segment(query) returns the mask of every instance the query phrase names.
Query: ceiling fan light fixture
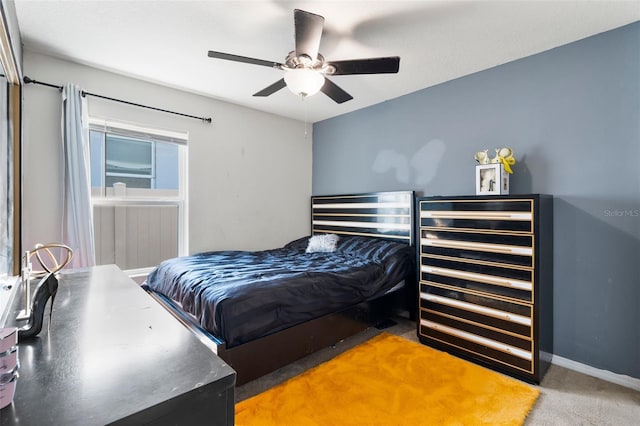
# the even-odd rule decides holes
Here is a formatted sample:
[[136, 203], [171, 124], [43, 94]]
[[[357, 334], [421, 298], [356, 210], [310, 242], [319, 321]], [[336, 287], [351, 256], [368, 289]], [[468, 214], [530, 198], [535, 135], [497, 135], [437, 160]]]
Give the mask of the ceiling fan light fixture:
[[311, 96], [319, 92], [323, 85], [325, 80], [323, 75], [316, 70], [305, 68], [298, 68], [294, 69], [287, 69], [284, 76], [285, 82], [290, 91], [297, 95], [304, 96]]
[[323, 31], [324, 17], [298, 9], [294, 9], [294, 40], [295, 48], [288, 53], [284, 63], [270, 61], [215, 51], [208, 51], [208, 57], [263, 66], [283, 71], [285, 76], [263, 89], [253, 94], [253, 96], [264, 97], [271, 95], [287, 86], [293, 93], [304, 98], [316, 94], [319, 90], [338, 104], [351, 100], [352, 96], [326, 77], [344, 75], [397, 73], [399, 69], [399, 56], [386, 57], [351, 59], [327, 62], [323, 56], [318, 51]]

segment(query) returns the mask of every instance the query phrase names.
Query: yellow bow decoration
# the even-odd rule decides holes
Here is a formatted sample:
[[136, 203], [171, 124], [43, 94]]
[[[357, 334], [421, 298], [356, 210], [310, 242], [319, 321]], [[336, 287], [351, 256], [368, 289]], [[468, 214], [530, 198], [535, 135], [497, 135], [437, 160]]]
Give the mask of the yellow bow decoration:
[[512, 174], [513, 172], [510, 166], [515, 165], [516, 161], [513, 155], [513, 151], [510, 147], [505, 147], [500, 149], [496, 149], [496, 157], [490, 162], [495, 163], [502, 163], [504, 168], [507, 173]]
[[512, 174], [513, 172], [510, 166], [515, 164], [516, 162], [515, 158], [513, 156], [505, 157], [499, 156], [499, 162], [503, 164], [504, 168], [507, 173]]

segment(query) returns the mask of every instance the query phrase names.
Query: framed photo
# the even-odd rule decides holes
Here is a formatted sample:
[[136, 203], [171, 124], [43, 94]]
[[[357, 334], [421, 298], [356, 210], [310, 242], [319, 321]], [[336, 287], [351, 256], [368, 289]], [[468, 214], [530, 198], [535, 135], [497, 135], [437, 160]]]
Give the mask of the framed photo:
[[502, 163], [495, 164], [477, 165], [476, 168], [476, 195], [504, 195], [509, 194], [509, 174], [505, 171]]

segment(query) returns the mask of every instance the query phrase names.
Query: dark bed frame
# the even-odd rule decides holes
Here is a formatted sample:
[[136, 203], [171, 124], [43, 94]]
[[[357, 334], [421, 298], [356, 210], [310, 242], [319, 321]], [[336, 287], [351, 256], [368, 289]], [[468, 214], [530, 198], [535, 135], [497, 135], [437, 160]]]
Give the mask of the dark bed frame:
[[[240, 345], [228, 348], [225, 343], [202, 328], [190, 316], [179, 309], [171, 300], [153, 292], [149, 293], [236, 371], [237, 375], [236, 384], [241, 385], [324, 348], [331, 346], [346, 338], [382, 322], [396, 312], [403, 311], [413, 318], [417, 310], [415, 278], [411, 276], [402, 287], [379, 298], [355, 305], [338, 312], [332, 313]], [[401, 242], [413, 246], [414, 191], [395, 191], [347, 195], [325, 196], [315, 196], [311, 198], [312, 234], [334, 233], [340, 235], [374, 236]]]

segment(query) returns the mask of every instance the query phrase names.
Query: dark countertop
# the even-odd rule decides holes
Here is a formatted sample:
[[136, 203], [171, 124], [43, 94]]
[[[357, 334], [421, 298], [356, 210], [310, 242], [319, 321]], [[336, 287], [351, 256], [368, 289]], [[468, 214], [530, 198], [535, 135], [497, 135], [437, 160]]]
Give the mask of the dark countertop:
[[[20, 375], [13, 404], [0, 411], [0, 425], [30, 425], [45, 424], [68, 425], [102, 425], [114, 422], [121, 424], [193, 424], [206, 419], [208, 424], [233, 424], [235, 371], [219, 358], [142, 289], [113, 264], [61, 273], [50, 328], [48, 332], [48, 306], [42, 333], [30, 341], [19, 342]], [[16, 314], [22, 307], [23, 298], [18, 294], [14, 304]], [[38, 281], [32, 280], [32, 289]]]

